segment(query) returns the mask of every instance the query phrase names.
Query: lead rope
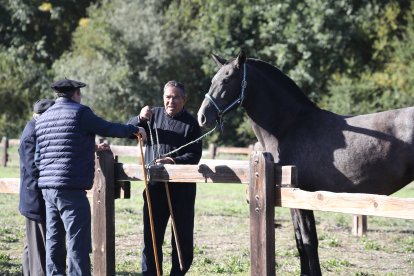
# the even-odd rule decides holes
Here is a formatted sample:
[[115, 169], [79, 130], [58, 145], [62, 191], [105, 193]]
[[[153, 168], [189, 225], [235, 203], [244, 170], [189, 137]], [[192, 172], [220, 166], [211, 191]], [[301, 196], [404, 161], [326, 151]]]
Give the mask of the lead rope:
[[[156, 132], [156, 136], [157, 142], [156, 147], [157, 145], [157, 156], [155, 156], [154, 146], [155, 146], [153, 138], [152, 130], [151, 129], [150, 122], [148, 119], [147, 123], [149, 130], [150, 134], [151, 146], [152, 152], [152, 156], [154, 156], [154, 160], [160, 157], [159, 149], [159, 145], [158, 134], [156, 124], [154, 120], [154, 128]], [[150, 164], [154, 161], [152, 161], [148, 164]]]
[[[188, 143], [183, 145], [176, 149], [164, 154], [160, 154], [159, 151], [159, 145], [158, 132], [154, 125], [156, 136], [158, 152], [158, 158], [156, 157], [152, 160], [146, 165], [147, 169], [149, 169], [149, 166], [157, 159], [161, 157], [165, 157], [173, 154], [186, 147], [199, 141], [204, 138], [210, 134], [220, 125], [221, 129], [223, 127], [223, 123], [221, 119], [219, 122], [218, 120], [214, 128], [210, 130], [198, 138]], [[150, 137], [152, 145], [153, 156], [155, 156], [154, 147], [153, 149], [154, 144], [153, 137], [150, 125], [148, 121], [147, 122], [150, 133]]]

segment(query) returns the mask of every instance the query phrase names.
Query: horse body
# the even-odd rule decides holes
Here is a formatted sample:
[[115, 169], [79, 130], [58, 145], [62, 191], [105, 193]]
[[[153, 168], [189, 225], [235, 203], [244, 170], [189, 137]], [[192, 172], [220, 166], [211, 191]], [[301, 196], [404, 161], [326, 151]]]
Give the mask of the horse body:
[[[211, 126], [221, 114], [215, 110], [230, 104], [239, 95], [240, 85], [245, 77], [247, 85], [240, 100], [251, 120], [253, 129], [264, 150], [272, 153], [276, 163], [283, 165], [295, 165], [298, 169], [298, 188], [310, 191], [323, 190], [335, 192], [370, 193], [388, 195], [398, 190], [414, 180], [414, 107], [356, 116], [342, 116], [319, 108], [304, 95], [293, 81], [276, 68], [262, 61], [250, 59], [247, 60], [242, 52], [233, 62], [227, 62], [217, 56], [212, 56], [221, 67], [213, 79], [208, 98], [203, 101], [198, 114], [200, 126]], [[318, 244], [314, 219], [312, 211], [292, 209], [292, 216], [297, 244], [300, 255], [302, 274], [321, 275], [317, 248]]]

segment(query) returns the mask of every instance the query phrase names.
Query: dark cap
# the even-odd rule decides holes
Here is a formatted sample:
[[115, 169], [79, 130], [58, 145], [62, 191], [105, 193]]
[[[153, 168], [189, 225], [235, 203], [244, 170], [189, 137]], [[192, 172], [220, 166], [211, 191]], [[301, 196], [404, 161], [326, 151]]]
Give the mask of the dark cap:
[[72, 91], [86, 86], [86, 84], [78, 81], [67, 79], [66, 78], [61, 80], [60, 80], [52, 84], [51, 87], [54, 90], [59, 93], [64, 93]]
[[34, 113], [41, 114], [44, 112], [56, 102], [54, 100], [46, 99], [40, 99], [42, 100], [38, 100], [34, 105], [33, 110]]

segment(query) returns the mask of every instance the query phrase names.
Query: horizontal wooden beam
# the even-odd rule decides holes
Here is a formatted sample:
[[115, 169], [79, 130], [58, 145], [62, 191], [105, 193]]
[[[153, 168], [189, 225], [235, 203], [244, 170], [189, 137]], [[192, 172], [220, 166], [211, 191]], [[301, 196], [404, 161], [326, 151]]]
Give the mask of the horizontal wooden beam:
[[11, 146], [19, 146], [20, 142], [20, 140], [18, 139], [9, 139], [8, 143], [10, 147]]
[[[0, 178], [0, 194], [4, 193], [7, 194], [19, 194], [20, 192], [20, 178]], [[88, 190], [87, 192], [87, 196], [90, 197], [92, 197], [92, 190]]]
[[138, 146], [126, 146], [114, 145], [110, 145], [111, 151], [112, 151], [114, 156], [129, 156], [134, 157], [135, 155], [138, 159], [137, 160], [138, 162], [140, 155], [140, 151]]
[[20, 179], [18, 178], [0, 178], [0, 193], [7, 193], [14, 194], [18, 194], [19, 192], [20, 186], [19, 188], [20, 183]]
[[414, 219], [414, 198], [398, 198], [389, 196], [368, 194], [352, 193], [336, 193], [323, 191], [309, 192], [294, 188], [276, 188], [276, 206], [282, 207], [320, 211], [328, 211], [353, 214], [369, 215], [387, 217], [407, 219]]
[[[175, 165], [151, 166], [149, 170], [149, 175], [150, 181], [171, 182], [175, 182], [224, 183], [248, 183], [249, 179], [249, 165], [228, 165], [211, 166], [204, 164], [198, 165]], [[115, 169], [115, 179], [123, 181], [128, 180], [134, 181], [143, 179], [142, 165], [136, 165], [117, 163]]]
[[[210, 160], [204, 163], [201, 161], [199, 165], [175, 165], [151, 166], [149, 170], [149, 176], [151, 181], [170, 182], [186, 182], [209, 183], [249, 183], [250, 177], [250, 170], [248, 161], [239, 161], [237, 162], [225, 160]], [[132, 181], [143, 180], [142, 165], [115, 163], [115, 179], [119, 181]], [[296, 167], [290, 166], [275, 166], [275, 184], [280, 185], [291, 185], [296, 183]]]
[[217, 147], [216, 150], [216, 154], [222, 153], [223, 154], [240, 154], [249, 155], [252, 151], [252, 149], [251, 148], [233, 147]]

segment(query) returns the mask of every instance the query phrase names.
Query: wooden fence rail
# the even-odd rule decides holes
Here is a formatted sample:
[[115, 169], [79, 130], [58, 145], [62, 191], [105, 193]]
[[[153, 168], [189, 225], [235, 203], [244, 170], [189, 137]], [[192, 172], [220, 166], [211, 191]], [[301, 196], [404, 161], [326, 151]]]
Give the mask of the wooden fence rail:
[[[198, 165], [175, 165], [153, 166], [149, 169], [149, 178], [154, 181], [213, 183], [249, 183], [250, 225], [250, 243], [251, 275], [275, 275], [275, 252], [274, 207], [300, 208], [304, 209], [389, 217], [408, 219], [414, 219], [414, 199], [410, 199], [368, 194], [358, 194], [334, 193], [321, 191], [309, 192], [292, 187], [297, 185], [296, 168], [292, 166], [277, 166], [273, 161], [270, 154], [255, 151], [251, 156], [250, 163], [238, 163], [224, 162], [220, 164], [215, 161], [202, 162]], [[111, 151], [97, 153], [96, 172], [93, 193], [93, 249], [94, 275], [115, 275], [115, 220], [114, 201], [120, 190], [127, 186], [121, 184], [136, 180], [142, 180], [142, 174], [139, 165], [129, 165], [117, 163]], [[13, 190], [8, 181], [0, 181], [0, 191]]]
[[[205, 156], [211, 159], [215, 159], [219, 154], [234, 155], [243, 155], [248, 156], [253, 150], [254, 146], [252, 144], [248, 147], [228, 147], [218, 146], [214, 144], [210, 144], [207, 150], [203, 152]], [[8, 162], [10, 162], [10, 159], [14, 160], [18, 160], [18, 155], [14, 153], [10, 153], [9, 148], [11, 146], [18, 146], [20, 141], [19, 139], [10, 139], [7, 137], [3, 137], [0, 146], [0, 166], [6, 167]], [[140, 152], [138, 146], [110, 145], [112, 153], [116, 156], [124, 156], [137, 157], [140, 161]]]
[[253, 151], [254, 147], [254, 145], [250, 145], [247, 147], [220, 147], [216, 145], [214, 143], [209, 145], [208, 150], [208, 156], [210, 159], [214, 159], [220, 154], [224, 154], [247, 155], [247, 156]]

